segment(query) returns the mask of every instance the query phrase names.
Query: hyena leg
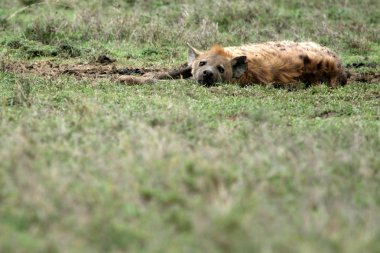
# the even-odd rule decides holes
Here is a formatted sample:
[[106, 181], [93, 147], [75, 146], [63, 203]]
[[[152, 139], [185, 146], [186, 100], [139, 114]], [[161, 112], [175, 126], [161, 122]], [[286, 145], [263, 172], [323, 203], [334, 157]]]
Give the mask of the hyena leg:
[[348, 80], [349, 77], [350, 79], [351, 74], [348, 72], [344, 70], [341, 70], [339, 74], [338, 75], [338, 83], [341, 85], [346, 85]]
[[147, 73], [143, 76], [145, 77], [157, 79], [162, 80], [169, 79], [187, 79], [191, 77], [192, 76], [191, 71], [191, 67], [183, 64], [177, 69], [171, 70], [170, 71], [154, 72]]
[[187, 62], [186, 64], [182, 64], [178, 69], [171, 70], [169, 71], [153, 72], [149, 72], [145, 74], [142, 76], [124, 75], [117, 78], [116, 81], [121, 83], [130, 84], [153, 84], [160, 80], [184, 79], [190, 78], [192, 76], [191, 71], [191, 67], [187, 66]]
[[332, 76], [331, 75], [330, 81], [329, 79], [328, 86], [329, 86], [333, 88], [337, 87], [337, 79], [338, 79], [336, 74]]
[[157, 79], [147, 77], [137, 76], [128, 75], [126, 76], [122, 76], [118, 77], [115, 81], [120, 83], [129, 84], [127, 85], [142, 84], [153, 84], [157, 82]]

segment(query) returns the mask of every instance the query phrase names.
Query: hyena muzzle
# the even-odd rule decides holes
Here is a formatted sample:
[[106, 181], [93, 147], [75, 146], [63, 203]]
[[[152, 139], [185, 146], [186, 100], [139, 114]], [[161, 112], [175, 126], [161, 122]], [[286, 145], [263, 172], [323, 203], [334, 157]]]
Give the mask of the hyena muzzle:
[[326, 83], [332, 87], [339, 85], [343, 85], [347, 83], [347, 77], [341, 63], [336, 54], [329, 49], [312, 42], [303, 42], [299, 43], [287, 41], [282, 41], [278, 42], [270, 42], [259, 44], [253, 44], [236, 47], [228, 47], [224, 48], [218, 45], [214, 45], [209, 51], [202, 52], [189, 45], [189, 50], [188, 63], [192, 68], [192, 72], [193, 78], [202, 84], [207, 85], [223, 82], [234, 82], [242, 85], [259, 84], [277, 84], [282, 85], [292, 83], [303, 82], [309, 85], [321, 83]]

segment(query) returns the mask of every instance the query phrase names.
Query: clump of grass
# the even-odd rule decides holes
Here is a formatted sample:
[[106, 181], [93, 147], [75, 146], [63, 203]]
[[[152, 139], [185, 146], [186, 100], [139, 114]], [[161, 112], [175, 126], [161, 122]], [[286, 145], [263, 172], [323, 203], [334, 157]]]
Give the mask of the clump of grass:
[[58, 56], [64, 58], [68, 58], [77, 57], [82, 55], [82, 51], [77, 47], [73, 45], [69, 42], [59, 41], [54, 43], [48, 44], [44, 44], [40, 42], [33, 40], [24, 39], [18, 38], [12, 38], [3, 41], [2, 44], [16, 52], [19, 57], [24, 57], [30, 59], [38, 57], [56, 57]]
[[60, 57], [77, 57], [81, 56], [82, 53], [81, 50], [69, 43], [65, 42], [62, 42], [58, 44], [57, 48], [57, 52]]
[[49, 44], [54, 43], [58, 41], [64, 37], [63, 31], [66, 30], [67, 25], [67, 21], [58, 19], [51, 19], [45, 20], [37, 19], [36, 21], [26, 27], [23, 34], [26, 39], [38, 41], [44, 44]]
[[14, 90], [14, 94], [13, 96], [8, 98], [7, 101], [7, 105], [10, 106], [25, 106], [29, 107], [32, 103], [31, 91], [31, 87], [30, 80], [26, 78], [17, 78], [15, 79]]
[[27, 6], [39, 3], [40, 3], [44, 0], [18, 0], [20, 3]]
[[360, 37], [353, 36], [347, 40], [346, 43], [346, 49], [353, 52], [353, 53], [361, 55], [366, 55], [370, 53], [372, 48], [371, 43], [367, 40]]
[[22, 47], [23, 45], [23, 43], [21, 39], [17, 38], [14, 38], [7, 41], [4, 41], [3, 44], [4, 44], [8, 47], [12, 49], [18, 49]]
[[9, 24], [8, 20], [4, 17], [0, 16], [0, 31], [2, 31], [6, 29], [9, 25]]

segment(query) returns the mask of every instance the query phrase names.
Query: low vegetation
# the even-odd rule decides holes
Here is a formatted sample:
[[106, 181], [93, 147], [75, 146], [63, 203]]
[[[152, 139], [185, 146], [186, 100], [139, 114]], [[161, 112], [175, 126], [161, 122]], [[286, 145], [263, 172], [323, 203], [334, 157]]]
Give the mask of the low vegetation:
[[[380, 101], [380, 83], [376, 78], [380, 71], [380, 5], [378, 1], [279, 1], [200, 1], [130, 0], [96, 1], [69, 0], [53, 1], [18, 1], [2, 0], [0, 7], [0, 252], [71, 252], [290, 252], [310, 253], [317, 252], [377, 252], [380, 247]], [[186, 60], [186, 41], [202, 49], [217, 43], [228, 45], [283, 39], [315, 41], [333, 48], [342, 58], [353, 74], [374, 77], [371, 82], [352, 81], [349, 85], [335, 89], [323, 85], [306, 88], [301, 85], [283, 88], [255, 86], [242, 87], [232, 84], [203, 87], [190, 80], [170, 80], [151, 85], [129, 86], [115, 83], [109, 78], [80, 78], [66, 74], [58, 76], [28, 71], [28, 64], [46, 62], [53, 65], [95, 63], [100, 54], [116, 59], [115, 66], [135, 68], [170, 68], [178, 66]], [[26, 67], [12, 71], [6, 66], [19, 63]]]

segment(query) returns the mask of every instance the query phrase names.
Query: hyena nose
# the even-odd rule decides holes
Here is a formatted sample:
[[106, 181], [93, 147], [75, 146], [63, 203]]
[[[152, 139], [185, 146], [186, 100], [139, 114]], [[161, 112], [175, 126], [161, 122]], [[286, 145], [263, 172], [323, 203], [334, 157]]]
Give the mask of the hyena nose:
[[203, 72], [203, 76], [207, 78], [211, 78], [213, 76], [213, 72], [209, 70], [204, 70]]

